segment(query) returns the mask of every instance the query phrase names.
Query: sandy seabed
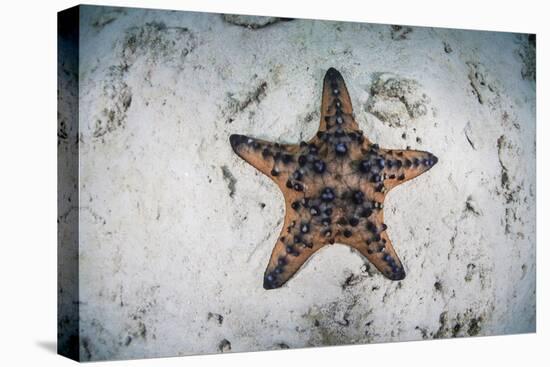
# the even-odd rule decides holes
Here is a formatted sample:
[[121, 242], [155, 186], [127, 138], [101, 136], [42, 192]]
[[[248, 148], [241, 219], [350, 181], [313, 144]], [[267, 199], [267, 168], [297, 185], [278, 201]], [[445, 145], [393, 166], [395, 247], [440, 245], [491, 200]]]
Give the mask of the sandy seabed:
[[[533, 39], [521, 34], [306, 20], [228, 16], [214, 14], [84, 6], [81, 10], [79, 84], [79, 239], [80, 355], [83, 360], [119, 359], [334, 345], [535, 332], [535, 49]], [[262, 288], [264, 270], [281, 228], [284, 213], [283, 198], [277, 186], [233, 153], [228, 138], [233, 132], [287, 144], [309, 139], [318, 129], [322, 79], [328, 67], [336, 67], [345, 78], [359, 126], [371, 140], [386, 148], [430, 150], [440, 161], [431, 171], [393, 190], [385, 201], [385, 220], [395, 248], [405, 266], [407, 278], [392, 283], [350, 247], [335, 244], [318, 251], [283, 288], [267, 291]], [[72, 144], [60, 123], [60, 153]], [[59, 218], [66, 221], [73, 204], [68, 203]], [[60, 119], [74, 110], [60, 104]], [[61, 83], [75, 83], [69, 73]], [[60, 327], [60, 342], [69, 338]]]

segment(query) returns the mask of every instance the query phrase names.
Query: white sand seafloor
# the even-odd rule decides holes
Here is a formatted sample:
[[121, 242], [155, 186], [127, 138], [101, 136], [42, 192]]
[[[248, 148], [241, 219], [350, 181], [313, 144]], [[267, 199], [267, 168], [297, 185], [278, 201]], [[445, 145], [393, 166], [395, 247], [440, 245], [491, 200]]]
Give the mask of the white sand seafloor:
[[[201, 13], [83, 7], [80, 27], [80, 288], [80, 351], [82, 360], [120, 359], [456, 337], [535, 332], [535, 113], [534, 46], [527, 35], [504, 33], [306, 20], [260, 19]], [[322, 78], [329, 66], [340, 70], [346, 82], [359, 126], [370, 139], [385, 148], [426, 150], [435, 154], [440, 162], [430, 171], [390, 192], [385, 203], [385, 223], [408, 276], [396, 283], [382, 276], [365, 258], [345, 245], [329, 245], [312, 256], [295, 276], [280, 289], [266, 291], [262, 286], [264, 271], [282, 226], [284, 200], [275, 184], [233, 153], [228, 138], [233, 132], [288, 144], [310, 139], [318, 128]]]

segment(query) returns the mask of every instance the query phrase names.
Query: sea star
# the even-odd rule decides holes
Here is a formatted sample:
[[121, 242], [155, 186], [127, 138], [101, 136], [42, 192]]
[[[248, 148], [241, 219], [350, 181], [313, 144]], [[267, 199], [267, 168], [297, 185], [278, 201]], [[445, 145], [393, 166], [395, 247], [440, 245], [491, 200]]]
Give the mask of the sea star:
[[230, 142], [233, 149], [241, 158], [269, 177], [280, 187], [285, 199], [285, 215], [283, 227], [264, 274], [264, 289], [272, 289], [280, 287], [288, 281], [311, 255], [324, 246], [336, 243], [347, 244], [361, 253], [385, 276], [393, 281], [405, 278], [405, 271], [389, 239], [384, 222], [383, 203], [389, 190], [427, 171], [437, 163], [437, 157], [425, 151], [383, 149], [366, 138], [355, 121], [350, 98], [342, 76], [336, 69], [330, 68], [326, 73], [323, 84], [320, 126], [315, 136], [307, 142], [301, 142], [297, 145], [274, 143], [236, 134], [230, 135]]

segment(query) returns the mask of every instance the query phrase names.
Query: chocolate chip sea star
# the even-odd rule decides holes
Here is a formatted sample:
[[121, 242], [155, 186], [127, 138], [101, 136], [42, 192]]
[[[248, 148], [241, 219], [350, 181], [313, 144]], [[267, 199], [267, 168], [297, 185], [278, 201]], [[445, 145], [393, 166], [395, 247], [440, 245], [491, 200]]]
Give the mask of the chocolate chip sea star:
[[317, 133], [311, 140], [294, 145], [274, 143], [236, 134], [230, 136], [230, 142], [233, 149], [241, 158], [269, 177], [280, 187], [285, 199], [285, 216], [282, 230], [275, 245], [265, 273], [263, 285], [265, 289], [274, 289], [282, 286], [296, 273], [307, 259], [323, 246], [336, 243], [349, 245], [366, 257], [383, 275], [392, 280], [402, 280], [405, 276], [405, 272], [388, 236], [384, 220], [383, 203], [388, 192], [393, 188], [427, 171], [437, 163], [437, 157], [427, 151], [383, 149], [363, 135], [354, 118], [351, 101], [342, 76], [336, 69], [330, 68], [324, 77], [321, 110], [321, 122]]

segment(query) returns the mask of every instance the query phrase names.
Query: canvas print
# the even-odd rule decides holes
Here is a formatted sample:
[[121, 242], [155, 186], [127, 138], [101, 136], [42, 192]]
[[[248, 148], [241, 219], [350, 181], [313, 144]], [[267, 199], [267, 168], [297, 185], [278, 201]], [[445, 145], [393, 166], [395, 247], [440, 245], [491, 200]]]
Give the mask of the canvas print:
[[112, 360], [510, 334], [536, 332], [535, 181], [536, 35], [529, 34], [225, 14], [93, 6], [79, 6], [58, 13], [58, 352], [80, 361]]

